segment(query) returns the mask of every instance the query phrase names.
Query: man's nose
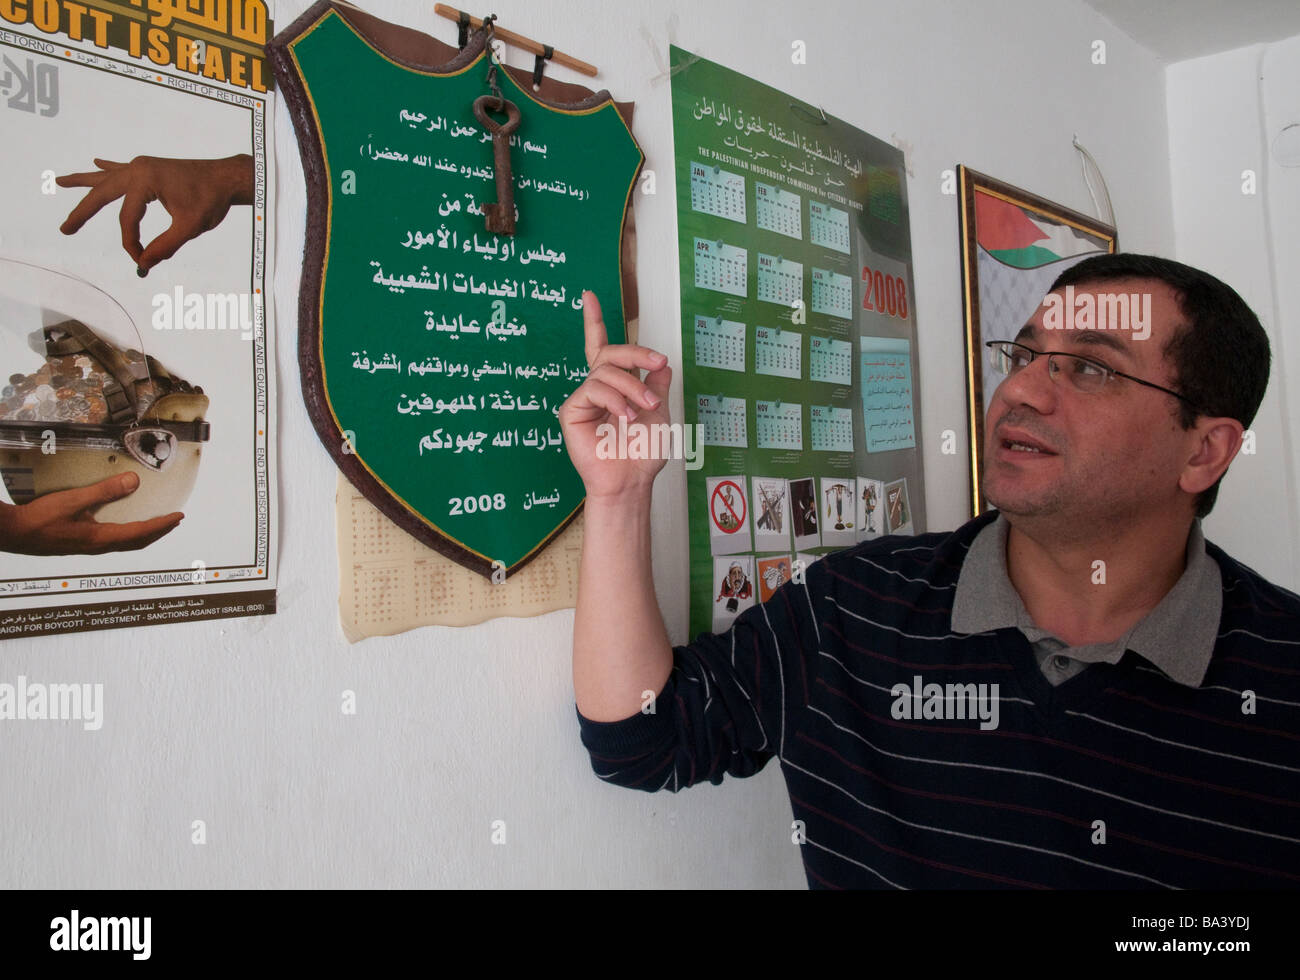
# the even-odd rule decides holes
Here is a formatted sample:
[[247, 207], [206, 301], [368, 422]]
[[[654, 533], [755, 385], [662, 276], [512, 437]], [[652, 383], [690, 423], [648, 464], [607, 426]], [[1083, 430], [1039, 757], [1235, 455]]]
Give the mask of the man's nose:
[[1039, 355], [1029, 364], [1007, 376], [997, 388], [994, 398], [1002, 400], [1012, 407], [1022, 404], [1027, 405], [1044, 414], [1051, 411], [1059, 394], [1059, 384], [1051, 375], [1049, 357]]

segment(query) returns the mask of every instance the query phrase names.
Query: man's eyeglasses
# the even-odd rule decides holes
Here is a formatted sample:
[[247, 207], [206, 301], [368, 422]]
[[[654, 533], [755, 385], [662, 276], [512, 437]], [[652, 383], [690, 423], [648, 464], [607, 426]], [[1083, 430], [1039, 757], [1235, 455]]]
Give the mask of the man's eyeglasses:
[[1013, 341], [990, 341], [985, 344], [992, 353], [992, 365], [997, 372], [1009, 376], [1027, 366], [1040, 356], [1048, 357], [1049, 376], [1055, 381], [1061, 371], [1074, 389], [1084, 393], [1096, 393], [1117, 376], [1174, 396], [1199, 412], [1195, 404], [1179, 393], [1151, 382], [1124, 373], [1084, 356], [1056, 351], [1038, 351]]

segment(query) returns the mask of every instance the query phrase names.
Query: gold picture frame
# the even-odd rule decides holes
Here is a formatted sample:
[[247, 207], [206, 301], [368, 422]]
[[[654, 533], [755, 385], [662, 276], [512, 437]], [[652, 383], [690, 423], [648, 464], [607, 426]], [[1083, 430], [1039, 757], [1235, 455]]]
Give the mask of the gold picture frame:
[[959, 165], [959, 217], [970, 461], [972, 516], [977, 516], [988, 508], [982, 494], [984, 421], [993, 388], [985, 341], [1013, 339], [1038, 306], [1053, 281], [1066, 268], [1090, 256], [1118, 251], [1116, 228], [971, 169]]

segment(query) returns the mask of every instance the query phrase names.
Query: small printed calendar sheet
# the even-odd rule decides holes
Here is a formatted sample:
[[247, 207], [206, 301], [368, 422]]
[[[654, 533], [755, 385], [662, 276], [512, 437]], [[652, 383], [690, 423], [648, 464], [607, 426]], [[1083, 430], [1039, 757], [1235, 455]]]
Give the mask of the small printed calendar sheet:
[[738, 372], [744, 372], [746, 368], [746, 325], [740, 322], [697, 314], [695, 318], [695, 361], [699, 367], [709, 367]]
[[837, 452], [853, 452], [853, 429], [852, 410], [848, 408], [839, 408], [832, 406], [810, 406], [810, 413], [812, 450], [816, 451]]
[[697, 415], [699, 424], [703, 426], [703, 441], [705, 445], [742, 448], [748, 448], [747, 417], [746, 399], [722, 396], [701, 395], [697, 397]]
[[407, 534], [358, 492], [340, 471], [337, 477], [336, 508], [340, 588], [339, 611], [342, 630], [352, 644], [368, 637], [392, 635], [427, 625], [468, 626], [501, 616], [528, 617], [575, 606], [584, 517], [581, 513], [533, 561], [499, 585], [465, 568]]
[[851, 251], [849, 217], [846, 211], [810, 200], [809, 205], [809, 237], [812, 244], [831, 249], [849, 255]]
[[716, 165], [708, 165], [694, 160], [691, 164], [691, 206], [693, 211], [731, 220], [743, 224], [747, 222], [745, 184], [745, 179], [742, 175], [727, 171]]
[[845, 319], [851, 319], [853, 315], [853, 282], [849, 276], [818, 268], [812, 268], [812, 299], [811, 308], [813, 313], [821, 313]]
[[755, 209], [757, 228], [770, 231], [798, 240], [802, 240], [802, 198], [797, 194], [765, 183], [755, 182]]
[[792, 308], [803, 301], [803, 264], [780, 256], [758, 253], [758, 277], [757, 296], [759, 300], [778, 304], [787, 308]]
[[759, 449], [776, 449], [803, 450], [802, 414], [802, 405], [779, 401], [757, 400], [756, 406], [757, 443]]
[[852, 342], [817, 336], [809, 336], [809, 378], [813, 381], [827, 382], [847, 386], [852, 383]]
[[792, 330], [783, 330], [778, 327], [761, 327], [755, 327], [755, 373], [762, 375], [769, 375], [797, 379], [802, 377], [802, 335]]
[[722, 240], [713, 241], [696, 237], [695, 241], [694, 260], [694, 283], [697, 288], [713, 290], [740, 297], [746, 297], [748, 288], [747, 249], [725, 244]]

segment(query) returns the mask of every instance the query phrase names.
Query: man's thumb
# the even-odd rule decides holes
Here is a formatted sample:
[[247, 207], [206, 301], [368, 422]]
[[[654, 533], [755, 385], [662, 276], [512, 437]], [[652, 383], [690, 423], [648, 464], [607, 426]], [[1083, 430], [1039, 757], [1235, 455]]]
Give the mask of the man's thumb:
[[666, 363], [662, 367], [647, 373], [644, 378], [644, 384], [659, 398], [661, 403], [667, 399], [672, 377], [672, 368]]
[[184, 244], [201, 234], [201, 230], [192, 230], [188, 226], [182, 227], [180, 222], [174, 221], [172, 225], [156, 237], [143, 251], [137, 260], [138, 269], [148, 271], [161, 262], [172, 257]]
[[126, 472], [100, 481], [89, 486], [48, 494], [34, 501], [31, 506], [44, 505], [41, 509], [47, 508], [52, 512], [50, 516], [69, 516], [90, 508], [122, 498], [135, 491], [139, 485], [139, 476], [132, 472]]

